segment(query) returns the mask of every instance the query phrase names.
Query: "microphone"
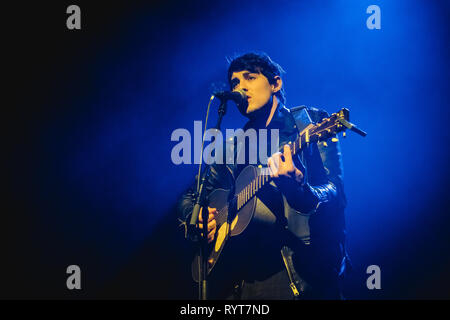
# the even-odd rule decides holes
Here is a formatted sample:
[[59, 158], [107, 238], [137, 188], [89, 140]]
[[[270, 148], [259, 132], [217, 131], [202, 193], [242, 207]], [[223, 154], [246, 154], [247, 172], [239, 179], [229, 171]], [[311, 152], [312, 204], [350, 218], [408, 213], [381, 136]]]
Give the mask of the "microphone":
[[214, 93], [213, 96], [219, 99], [223, 102], [230, 100], [234, 101], [237, 105], [242, 105], [243, 103], [247, 103], [247, 96], [243, 90], [239, 90], [235, 91], [219, 91]]

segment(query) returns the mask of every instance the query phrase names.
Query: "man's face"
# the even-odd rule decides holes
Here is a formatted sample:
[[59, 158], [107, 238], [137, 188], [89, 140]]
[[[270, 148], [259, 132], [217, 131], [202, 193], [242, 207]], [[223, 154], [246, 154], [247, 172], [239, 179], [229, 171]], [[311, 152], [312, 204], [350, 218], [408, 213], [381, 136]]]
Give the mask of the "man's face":
[[253, 112], [262, 108], [267, 104], [272, 101], [272, 95], [274, 91], [274, 85], [271, 85], [268, 80], [263, 74], [259, 73], [253, 73], [247, 70], [243, 70], [245, 71], [233, 72], [231, 79], [231, 85], [233, 91], [239, 90], [243, 90], [248, 97], [248, 105], [246, 110], [239, 110], [242, 114], [249, 115]]

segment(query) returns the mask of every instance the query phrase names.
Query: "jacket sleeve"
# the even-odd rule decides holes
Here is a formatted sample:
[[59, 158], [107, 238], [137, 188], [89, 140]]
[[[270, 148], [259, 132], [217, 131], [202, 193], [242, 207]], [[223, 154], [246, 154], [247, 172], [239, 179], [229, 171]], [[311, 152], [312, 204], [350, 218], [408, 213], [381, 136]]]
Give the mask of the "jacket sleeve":
[[[316, 145], [310, 146], [311, 150], [304, 160], [307, 170], [307, 180], [295, 190], [296, 194], [295, 198], [299, 200], [294, 202], [294, 207], [302, 212], [311, 214], [316, 212], [320, 205], [326, 203], [336, 205], [342, 209], [346, 207], [346, 200], [343, 185], [343, 171], [342, 158], [339, 141], [333, 142], [330, 138], [325, 142], [320, 142]], [[311, 120], [316, 123], [329, 115], [326, 111], [315, 109], [310, 110]]]

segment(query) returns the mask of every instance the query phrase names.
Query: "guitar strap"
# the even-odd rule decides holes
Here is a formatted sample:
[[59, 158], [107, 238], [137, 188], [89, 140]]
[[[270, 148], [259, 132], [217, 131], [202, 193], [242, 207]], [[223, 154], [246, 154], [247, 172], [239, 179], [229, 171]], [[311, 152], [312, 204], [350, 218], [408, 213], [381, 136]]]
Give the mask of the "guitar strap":
[[[288, 110], [294, 118], [299, 134], [310, 124], [321, 120], [322, 117], [317, 114], [319, 113], [312, 113], [314, 120], [312, 122], [310, 115], [306, 106], [302, 105], [303, 106], [294, 107]], [[326, 161], [333, 161], [339, 163], [339, 167], [334, 170], [339, 170], [339, 172], [343, 172], [342, 164], [340, 160], [336, 158], [336, 154], [340, 154], [339, 145], [338, 143], [334, 143], [325, 148], [319, 144], [318, 143], [318, 148], [323, 152], [327, 153]], [[340, 241], [341, 249], [343, 254], [343, 258], [341, 262], [341, 266], [339, 276], [341, 278], [352, 269], [351, 263], [347, 253], [345, 239], [343, 237]], [[303, 151], [301, 154], [301, 161], [306, 164]], [[308, 182], [308, 171], [305, 172], [305, 177]], [[312, 151], [310, 144], [310, 149], [308, 151], [310, 155]], [[290, 268], [295, 271], [292, 264]], [[289, 265], [285, 263], [287, 269]], [[307, 170], [307, 166], [303, 168]]]
[[[281, 250], [281, 255], [288, 274], [289, 279], [290, 283], [290, 287], [294, 295], [294, 299], [299, 299], [304, 293], [306, 289], [309, 285], [299, 276], [295, 269], [292, 258], [293, 252], [289, 247], [283, 246]], [[295, 107], [290, 109], [287, 109], [293, 117], [299, 134], [312, 122], [306, 106], [302, 105], [302, 106]], [[300, 158], [303, 173], [307, 182], [308, 178], [307, 168], [303, 165], [305, 162], [304, 156], [304, 152], [301, 152]]]
[[294, 107], [290, 109], [286, 109], [291, 113], [296, 123], [297, 129], [299, 133], [303, 131], [308, 125], [312, 123], [312, 121], [306, 106], [303, 105], [301, 106]]
[[283, 246], [281, 250], [281, 254], [287, 271], [290, 282], [290, 287], [294, 295], [294, 299], [299, 299], [305, 291], [309, 285], [298, 275], [294, 267], [292, 257], [293, 252], [288, 246]]
[[[313, 123], [305, 105], [294, 107], [290, 109], [286, 108], [293, 117], [299, 135], [309, 124]], [[304, 150], [300, 153], [300, 158], [296, 157], [302, 163], [294, 163], [300, 165], [300, 169], [304, 172], [305, 182], [309, 182], [307, 168], [304, 164], [306, 163], [305, 155], [305, 151], [306, 151], [310, 154], [312, 152], [310, 144], [308, 150]], [[294, 160], [295, 162], [295, 157]]]

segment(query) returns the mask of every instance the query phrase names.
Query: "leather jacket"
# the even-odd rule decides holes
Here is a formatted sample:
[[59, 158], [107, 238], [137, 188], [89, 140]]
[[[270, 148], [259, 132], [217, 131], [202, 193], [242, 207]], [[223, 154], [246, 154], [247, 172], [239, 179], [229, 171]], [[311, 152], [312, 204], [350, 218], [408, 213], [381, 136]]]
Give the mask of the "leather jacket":
[[[298, 232], [307, 236], [305, 244], [316, 241], [330, 241], [343, 244], [345, 237], [344, 209], [346, 205], [343, 182], [343, 172], [342, 159], [340, 151], [339, 142], [333, 142], [329, 139], [326, 147], [323, 142], [312, 144], [307, 148], [301, 150], [300, 161], [301, 170], [304, 174], [306, 182], [291, 191], [296, 194], [295, 198], [299, 200], [291, 205], [306, 217], [306, 223], [301, 224], [303, 229]], [[316, 124], [329, 115], [326, 111], [302, 106], [290, 109], [280, 106], [276, 111], [267, 129], [274, 128], [279, 129], [279, 146], [295, 140], [300, 130], [308, 125], [304, 115]], [[233, 190], [235, 180], [243, 167], [235, 164], [212, 164], [209, 177], [205, 182], [205, 186], [207, 194], [218, 188]], [[178, 204], [179, 219], [182, 225], [186, 227], [191, 215], [195, 199], [197, 183], [195, 181], [192, 186], [183, 194]], [[244, 126], [244, 130], [251, 127], [255, 128], [259, 125], [250, 121]], [[235, 141], [230, 140], [226, 143], [233, 143], [235, 148], [235, 155], [238, 148]]]

